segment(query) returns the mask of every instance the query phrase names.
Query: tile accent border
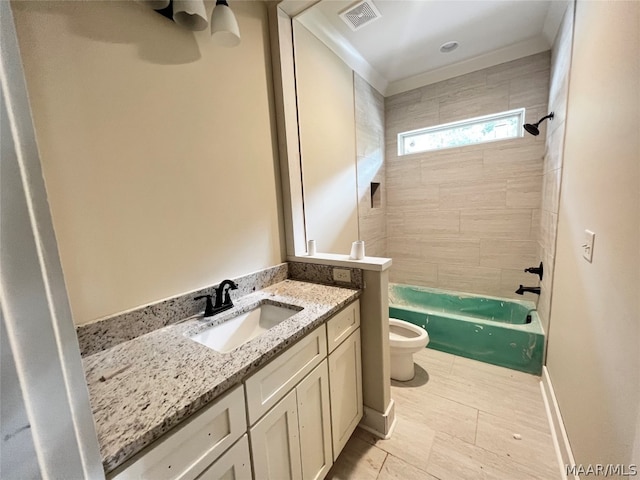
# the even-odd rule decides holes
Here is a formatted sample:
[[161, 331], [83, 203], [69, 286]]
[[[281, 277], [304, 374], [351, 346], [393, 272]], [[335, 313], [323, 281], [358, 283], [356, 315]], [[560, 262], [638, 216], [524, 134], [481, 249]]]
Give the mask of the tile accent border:
[[[107, 349], [124, 342], [195, 315], [203, 311], [205, 303], [193, 302], [193, 296], [213, 294], [218, 284], [180, 295], [138, 308], [117, 314], [87, 324], [77, 325], [76, 330], [82, 357], [87, 356]], [[283, 281], [289, 277], [289, 270], [287, 262], [232, 279], [237, 283], [239, 288], [231, 292], [231, 297], [235, 299]], [[345, 285], [332, 283], [334, 285]]]
[[291, 279], [334, 286], [355, 288], [359, 289], [363, 289], [363, 275], [361, 269], [353, 268], [348, 268], [351, 272], [351, 282], [341, 282], [333, 280], [333, 268], [344, 268], [328, 265], [297, 262], [289, 262], [289, 276]]
[[540, 384], [541, 391], [548, 419], [561, 474], [560, 478], [564, 480], [580, 480], [579, 476], [567, 473], [564, 465], [575, 465], [575, 461], [561, 414], [556, 398], [547, 367], [543, 366], [542, 378]]

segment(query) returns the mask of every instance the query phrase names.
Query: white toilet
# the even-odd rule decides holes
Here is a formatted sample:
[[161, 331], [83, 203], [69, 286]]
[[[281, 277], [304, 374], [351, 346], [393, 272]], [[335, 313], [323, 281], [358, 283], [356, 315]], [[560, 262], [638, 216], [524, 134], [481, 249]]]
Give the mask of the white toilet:
[[426, 347], [429, 342], [429, 338], [428, 333], [424, 329], [405, 321], [393, 318], [389, 318], [390, 367], [391, 378], [400, 381], [406, 381], [410, 380], [414, 377], [415, 373], [413, 358], [413, 353], [417, 352]]

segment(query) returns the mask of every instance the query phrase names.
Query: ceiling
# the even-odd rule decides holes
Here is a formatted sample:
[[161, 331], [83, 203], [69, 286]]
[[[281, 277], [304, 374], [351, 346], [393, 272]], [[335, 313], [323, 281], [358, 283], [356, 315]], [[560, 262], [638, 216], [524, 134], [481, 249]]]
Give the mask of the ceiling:
[[[386, 96], [401, 92], [550, 49], [567, 4], [566, 0], [371, 0], [382, 16], [355, 31], [351, 30], [338, 15], [361, 1], [322, 0], [295, 18], [325, 43], [350, 66]], [[440, 53], [440, 45], [450, 41], [459, 41], [459, 47], [451, 53]]]

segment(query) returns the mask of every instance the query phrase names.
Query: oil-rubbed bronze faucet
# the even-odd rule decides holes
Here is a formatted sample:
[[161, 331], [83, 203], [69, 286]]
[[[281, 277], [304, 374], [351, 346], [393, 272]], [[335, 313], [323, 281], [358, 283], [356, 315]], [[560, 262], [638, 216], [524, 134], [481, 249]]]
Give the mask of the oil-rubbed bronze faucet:
[[213, 307], [213, 315], [218, 313], [229, 309], [233, 307], [233, 303], [231, 299], [229, 291], [234, 290], [238, 288], [237, 284], [231, 280], [226, 279], [222, 281], [217, 288], [215, 293], [216, 293], [215, 305]]
[[541, 291], [540, 292], [540, 287], [524, 287], [522, 284], [515, 293], [521, 295], [523, 295], [523, 293], [528, 292], [540, 295]]
[[212, 299], [213, 295], [204, 295], [193, 298], [195, 300], [206, 298], [206, 305], [203, 317], [209, 317], [233, 307], [233, 303], [228, 290], [234, 290], [238, 288], [237, 284], [231, 280], [225, 280], [219, 284], [215, 291], [215, 305], [213, 304]]

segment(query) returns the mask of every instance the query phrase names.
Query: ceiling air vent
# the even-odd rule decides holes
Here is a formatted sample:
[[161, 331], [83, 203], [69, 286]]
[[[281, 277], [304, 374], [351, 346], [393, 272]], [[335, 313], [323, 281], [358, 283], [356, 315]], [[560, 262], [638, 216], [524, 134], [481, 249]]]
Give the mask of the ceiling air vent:
[[367, 24], [381, 17], [380, 12], [370, 0], [365, 0], [358, 3], [339, 14], [343, 21], [354, 31], [358, 30]]

